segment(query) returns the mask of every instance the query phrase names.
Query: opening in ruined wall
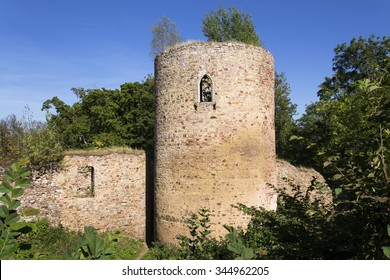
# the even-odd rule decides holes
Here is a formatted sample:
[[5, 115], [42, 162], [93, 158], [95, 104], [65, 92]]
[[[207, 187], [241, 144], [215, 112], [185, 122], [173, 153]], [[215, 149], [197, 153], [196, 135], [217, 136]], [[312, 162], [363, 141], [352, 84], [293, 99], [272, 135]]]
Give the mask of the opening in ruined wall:
[[79, 187], [78, 190], [78, 197], [94, 197], [95, 193], [94, 194], [95, 188], [95, 168], [92, 166], [88, 166], [88, 165], [81, 168], [80, 168], [78, 172], [82, 174], [87, 178], [89, 177], [90, 179], [90, 183], [88, 186], [84, 187]]
[[213, 86], [211, 78], [207, 75], [204, 75], [201, 79], [199, 85], [199, 102], [213, 102]]

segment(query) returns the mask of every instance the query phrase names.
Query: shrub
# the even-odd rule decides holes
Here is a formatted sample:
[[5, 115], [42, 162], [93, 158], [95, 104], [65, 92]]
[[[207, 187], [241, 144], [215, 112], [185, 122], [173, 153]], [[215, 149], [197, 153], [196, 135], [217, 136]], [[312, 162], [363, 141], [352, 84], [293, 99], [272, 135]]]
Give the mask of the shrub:
[[4, 180], [0, 185], [0, 193], [2, 193], [0, 200], [0, 259], [8, 259], [13, 257], [20, 247], [20, 242], [18, 239], [22, 234], [32, 230], [31, 224], [29, 223], [19, 221], [20, 217], [16, 210], [21, 204], [17, 198], [23, 195], [24, 192], [23, 187], [27, 187], [30, 183], [28, 179], [30, 172], [25, 168], [21, 168], [17, 163], [13, 163], [10, 169], [4, 173]]

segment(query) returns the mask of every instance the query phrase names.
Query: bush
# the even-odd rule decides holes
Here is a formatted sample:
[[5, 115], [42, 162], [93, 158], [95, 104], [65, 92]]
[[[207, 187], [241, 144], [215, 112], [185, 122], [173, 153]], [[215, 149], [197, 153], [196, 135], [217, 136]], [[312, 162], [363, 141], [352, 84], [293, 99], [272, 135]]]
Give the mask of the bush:
[[23, 195], [24, 192], [23, 187], [27, 187], [30, 183], [28, 179], [30, 172], [25, 168], [21, 168], [18, 164], [14, 163], [9, 170], [4, 173], [4, 180], [0, 185], [0, 193], [2, 193], [0, 200], [0, 259], [8, 259], [14, 257], [14, 255], [20, 248], [21, 243], [19, 237], [23, 234], [32, 230], [31, 223], [20, 222], [20, 216], [16, 210], [21, 204], [17, 198]]

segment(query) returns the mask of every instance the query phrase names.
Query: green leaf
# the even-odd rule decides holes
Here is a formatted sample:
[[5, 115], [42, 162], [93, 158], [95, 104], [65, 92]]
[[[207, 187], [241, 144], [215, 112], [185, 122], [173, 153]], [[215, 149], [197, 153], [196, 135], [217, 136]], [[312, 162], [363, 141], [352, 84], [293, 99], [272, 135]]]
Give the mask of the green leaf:
[[340, 195], [341, 194], [343, 190], [340, 188], [336, 188], [335, 191], [335, 195], [336, 197]]
[[300, 136], [292, 135], [289, 140], [289, 141], [298, 140], [303, 140], [304, 138]]
[[20, 167], [19, 166], [15, 161], [13, 164], [12, 162], [11, 169], [15, 172], [17, 172], [18, 171]]
[[31, 174], [30, 170], [29, 170], [26, 168], [21, 168], [18, 173], [19, 177], [24, 178], [26, 178], [30, 176]]
[[25, 234], [30, 232], [34, 230], [37, 230], [38, 228], [35, 223], [27, 222], [19, 222], [17, 223], [11, 224], [10, 227], [14, 230]]
[[329, 161], [325, 161], [327, 162], [324, 162], [323, 167], [326, 167], [332, 164], [333, 163]]
[[387, 226], [388, 235], [390, 238], [390, 225]]
[[338, 180], [342, 178], [343, 176], [341, 174], [337, 174], [333, 176], [334, 181], [335, 180]]
[[24, 191], [25, 190], [18, 188], [16, 188], [12, 190], [11, 197], [13, 198], [17, 198], [23, 195]]
[[3, 194], [0, 198], [0, 201], [6, 203], [6, 204], [10, 204], [11, 203], [11, 199], [7, 194]]
[[390, 247], [382, 247], [383, 252], [388, 259], [390, 259]]
[[30, 185], [30, 181], [28, 179], [24, 178], [19, 178], [21, 179], [16, 180], [15, 185], [23, 187], [26, 187]]
[[6, 171], [4, 174], [4, 178], [7, 180], [11, 181], [15, 181], [17, 177], [17, 175], [15, 173], [10, 171]]
[[239, 255], [240, 255], [243, 248], [243, 246], [237, 243], [229, 243], [227, 247], [229, 251], [233, 252]]
[[247, 248], [245, 247], [242, 252], [241, 254], [241, 258], [245, 260], [249, 260], [253, 259], [254, 255], [254, 253], [252, 249], [251, 248]]
[[10, 185], [4, 182], [0, 184], [0, 193], [4, 193], [11, 192], [13, 189], [14, 188]]
[[18, 214], [16, 213], [12, 213], [6, 217], [4, 222], [6, 223], [4, 224], [12, 224], [18, 222], [20, 218]]
[[14, 210], [16, 209], [21, 205], [20, 201], [16, 200], [14, 200], [9, 204], [9, 208], [10, 210]]
[[0, 217], [3, 218], [4, 218], [9, 215], [9, 210], [6, 206], [2, 205], [0, 207]]

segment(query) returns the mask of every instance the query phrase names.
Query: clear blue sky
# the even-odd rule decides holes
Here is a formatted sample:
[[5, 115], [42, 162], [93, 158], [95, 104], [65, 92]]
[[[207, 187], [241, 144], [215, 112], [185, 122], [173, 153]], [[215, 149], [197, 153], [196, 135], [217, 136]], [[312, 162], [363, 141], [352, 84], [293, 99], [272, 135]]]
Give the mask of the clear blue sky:
[[181, 33], [186, 40], [205, 40], [201, 28], [201, 19], [206, 13], [217, 9], [220, 2], [227, 8], [234, 4], [241, 11], [251, 15], [257, 31], [266, 48], [273, 54], [277, 71], [286, 73], [287, 79], [292, 89], [291, 100], [298, 105], [298, 113], [303, 113], [306, 105], [316, 100], [318, 87], [325, 77], [332, 74], [333, 49], [338, 44], [350, 41], [353, 37], [374, 35], [383, 36], [390, 36], [390, 0], [361, 1], [357, 0], [328, 0], [324, 1], [308, 0], [275, 0], [271, 1], [251, 0], [232, 1], [228, 0], [148, 0], [141, 1], [121, 0], [0, 0], [0, 119], [13, 113], [19, 116], [25, 111], [24, 107], [28, 105], [33, 113], [35, 119], [44, 120], [44, 114], [40, 109], [44, 101], [56, 96], [70, 104], [77, 100], [70, 89], [74, 87], [115, 89], [125, 82], [141, 81], [149, 74], [153, 74], [153, 60], [150, 56], [151, 27], [164, 15], [175, 21]]

